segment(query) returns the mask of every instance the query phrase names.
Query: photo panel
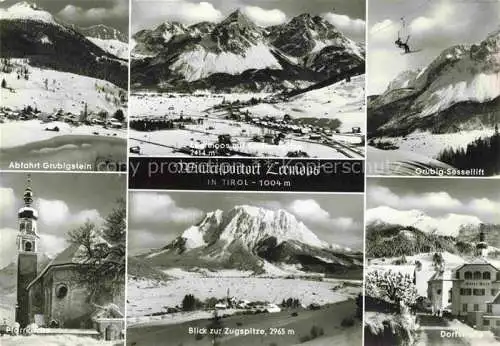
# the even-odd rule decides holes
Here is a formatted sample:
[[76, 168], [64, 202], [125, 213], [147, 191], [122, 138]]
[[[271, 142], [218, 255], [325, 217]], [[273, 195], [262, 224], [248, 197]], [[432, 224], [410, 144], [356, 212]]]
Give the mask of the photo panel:
[[4, 170], [78, 171], [126, 171], [128, 111], [129, 0], [86, 1], [82, 0], [40, 0], [35, 3], [7, 0], [0, 3], [1, 24], [0, 55], [1, 102], [0, 109], [0, 168]]
[[133, 156], [187, 156], [302, 157], [333, 159], [361, 159], [365, 157], [365, 1], [302, 1], [294, 0], [228, 1], [214, 0], [198, 3], [185, 0], [132, 0], [131, 37], [131, 108], [129, 153]]
[[1, 234], [0, 251], [0, 320], [1, 342], [2, 346], [19, 345], [123, 345], [125, 334], [126, 236], [126, 174], [98, 174], [1, 172], [0, 205]]
[[490, 179], [423, 178], [369, 178], [367, 183], [365, 245], [365, 286], [364, 341], [365, 346], [382, 345], [497, 345], [500, 316], [500, 194], [500, 187]]
[[362, 345], [363, 214], [364, 196], [360, 194], [272, 193], [158, 191], [137, 191], [129, 191], [128, 273], [127, 294], [127, 345], [157, 345], [167, 341], [172, 345], [291, 345], [305, 343], [321, 345]]
[[488, 1], [408, 0], [404, 1], [382, 0], [371, 0], [368, 6], [368, 109], [367, 113], [368, 175], [443, 176], [471, 177], [496, 176], [500, 173], [500, 136], [497, 129], [500, 118], [500, 43], [499, 19], [500, 1]]

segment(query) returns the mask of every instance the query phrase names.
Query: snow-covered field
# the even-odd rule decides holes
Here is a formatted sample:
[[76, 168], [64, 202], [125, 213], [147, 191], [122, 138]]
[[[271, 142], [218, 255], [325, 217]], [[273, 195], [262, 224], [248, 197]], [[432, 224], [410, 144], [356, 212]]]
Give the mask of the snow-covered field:
[[105, 111], [112, 114], [118, 109], [125, 107], [119, 103], [119, 93], [124, 90], [106, 81], [70, 73], [32, 67], [17, 59], [10, 59], [15, 66], [15, 70], [20, 66], [29, 68], [29, 80], [23, 78], [17, 79], [16, 71], [9, 73], [0, 73], [0, 78], [6, 80], [7, 87], [14, 90], [2, 89], [2, 107], [8, 107], [14, 110], [22, 109], [29, 105], [41, 111], [50, 113], [61, 109], [65, 112], [70, 112], [74, 114], [80, 114], [84, 109], [85, 103], [87, 103], [88, 111], [93, 112]]
[[182, 277], [164, 283], [145, 279], [137, 280], [129, 280], [127, 296], [129, 300], [127, 317], [137, 317], [162, 311], [164, 307], [174, 307], [181, 304], [185, 294], [193, 294], [197, 299], [203, 300], [213, 297], [220, 299], [227, 297], [228, 289], [230, 296], [251, 301], [266, 301], [270, 303], [279, 304], [283, 299], [298, 298], [303, 305], [308, 305], [312, 303], [323, 304], [339, 302], [356, 296], [361, 290], [361, 285], [357, 287], [346, 286], [335, 291], [331, 289], [338, 285], [336, 283], [299, 279], [271, 278], [243, 277]]
[[403, 149], [391, 150], [384, 150], [369, 146], [367, 148], [367, 165], [366, 172], [370, 175], [418, 175], [417, 170], [423, 168], [446, 169], [452, 168], [451, 166], [429, 157], [415, 152], [402, 150]]
[[237, 139], [239, 143], [233, 146], [233, 149], [257, 156], [267, 156], [284, 157], [288, 152], [293, 151], [301, 150], [308, 153], [311, 157], [328, 158], [345, 158], [345, 155], [338, 151], [334, 148], [291, 135], [283, 140], [280, 145], [273, 145], [260, 142], [252, 142], [251, 140], [254, 135], [263, 135], [264, 129], [254, 125], [246, 123], [239, 123], [237, 127], [233, 121], [220, 119], [222, 120], [209, 120], [203, 125], [186, 125], [186, 130], [165, 130], [150, 132], [142, 132], [131, 129], [129, 133], [130, 141], [131, 146], [139, 145], [141, 149], [141, 154], [149, 156], [156, 155], [169, 155], [175, 153], [176, 156], [182, 156], [174, 150], [184, 147], [188, 147], [193, 149], [193, 154], [196, 155], [196, 150], [201, 149], [208, 145], [216, 143], [220, 134], [229, 134], [233, 139]]
[[132, 93], [130, 96], [130, 115], [131, 119], [139, 117], [146, 117], [148, 118], [161, 117], [172, 114], [178, 114], [182, 111], [185, 116], [199, 116], [206, 111], [215, 106], [223, 103], [223, 101], [232, 102], [239, 100], [242, 102], [247, 101], [254, 97], [257, 98], [264, 98], [272, 95], [268, 93], [242, 93], [220, 94], [214, 94], [207, 92], [199, 92], [192, 94], [171, 93], [167, 94], [148, 92], [143, 92], [139, 93]]
[[129, 49], [128, 44], [115, 39], [102, 39], [91, 37], [85, 37], [99, 47], [105, 51], [114, 55], [117, 57], [124, 59], [128, 59], [129, 53]]
[[360, 127], [363, 134], [366, 128], [365, 123], [365, 75], [353, 77], [349, 84], [344, 81], [319, 89], [314, 90], [292, 97], [287, 101], [274, 104], [268, 103], [262, 103], [250, 107], [242, 108], [242, 112], [248, 110], [253, 117], [274, 116], [281, 119], [285, 114], [289, 114], [293, 118], [323, 118], [338, 119], [343, 123], [339, 129], [341, 133], [351, 131], [352, 127]]
[[[416, 287], [419, 295], [422, 296], [427, 297], [427, 282], [435, 272], [432, 259], [434, 253], [421, 253], [421, 254], [405, 257], [408, 263], [404, 265], [390, 264], [399, 258], [372, 259], [367, 267], [366, 272], [379, 271], [386, 271], [399, 272], [410, 275], [412, 278], [415, 268], [415, 262], [418, 261], [422, 264], [422, 269], [417, 274], [417, 282]], [[452, 270], [465, 263], [466, 260], [456, 255], [444, 251], [442, 254], [444, 260], [445, 270]]]
[[459, 148], [466, 148], [468, 144], [472, 142], [478, 138], [490, 136], [494, 134], [494, 128], [489, 129], [465, 131], [461, 131], [456, 133], [436, 134], [432, 134], [428, 132], [415, 132], [410, 134], [405, 137], [384, 137], [377, 139], [386, 142], [391, 142], [397, 146], [398, 146], [400, 151], [410, 152], [431, 158], [435, 158], [443, 149], [448, 148], [458, 149]]
[[[101, 136], [122, 138], [126, 139], [127, 131], [123, 129], [105, 129], [101, 126], [90, 126], [88, 125], [74, 126], [64, 122], [56, 121], [48, 123], [44, 123], [39, 120], [16, 121], [7, 120], [0, 124], [0, 133], [2, 133], [0, 140], [0, 148], [8, 148], [20, 146], [30, 143], [41, 141], [65, 135], [93, 135], [93, 132], [97, 132]], [[52, 128], [56, 126], [60, 129], [58, 132], [43, 130], [46, 128]]]
[[6, 336], [0, 337], [1, 343], [2, 346], [72, 346], [81, 346], [116, 345], [117, 341], [108, 341], [98, 340], [88, 337], [82, 337], [70, 335], [64, 335], [42, 336], [33, 335], [31, 336]]

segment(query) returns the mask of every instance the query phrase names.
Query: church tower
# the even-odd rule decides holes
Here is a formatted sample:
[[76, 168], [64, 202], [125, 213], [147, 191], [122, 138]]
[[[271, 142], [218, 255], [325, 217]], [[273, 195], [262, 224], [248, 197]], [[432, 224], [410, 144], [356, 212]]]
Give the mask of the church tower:
[[24, 206], [19, 209], [18, 216], [19, 231], [17, 238], [17, 251], [18, 255], [17, 268], [17, 295], [16, 318], [16, 322], [20, 323], [22, 328], [26, 327], [30, 322], [30, 308], [28, 286], [37, 276], [38, 245], [39, 239], [37, 227], [38, 212], [32, 207], [33, 201], [33, 193], [31, 187], [31, 178], [28, 174], [27, 184], [23, 196]]
[[487, 257], [488, 249], [488, 245], [486, 241], [485, 231], [484, 228], [484, 224], [480, 224], [480, 228], [479, 241], [476, 246], [476, 254], [477, 256], [485, 259]]

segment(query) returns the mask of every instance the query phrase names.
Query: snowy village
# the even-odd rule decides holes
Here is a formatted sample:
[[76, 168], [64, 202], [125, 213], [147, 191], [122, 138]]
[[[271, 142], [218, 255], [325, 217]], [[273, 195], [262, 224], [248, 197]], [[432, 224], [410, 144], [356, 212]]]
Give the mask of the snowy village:
[[[274, 25], [264, 23], [247, 8], [234, 8], [228, 5], [218, 20], [194, 22], [188, 17], [185, 21], [179, 21], [176, 11], [162, 8], [165, 15], [157, 26], [152, 27], [150, 22], [141, 22], [141, 17], [133, 18], [133, 27], [141, 28], [132, 34], [131, 65], [131, 108], [129, 152], [133, 155], [292, 157], [331, 158], [363, 158], [365, 154], [365, 57], [364, 34], [344, 33], [330, 21], [327, 14], [320, 15], [304, 12]], [[311, 12], [319, 9], [309, 4]]]
[[[365, 345], [379, 345], [383, 343], [394, 345], [497, 345], [500, 334], [500, 297], [499, 222], [497, 209], [486, 209], [487, 204], [498, 205], [499, 190], [487, 191], [492, 188], [484, 181], [459, 183], [443, 179], [434, 182], [427, 182], [428, 188], [420, 182], [404, 179], [380, 179], [371, 178], [368, 186], [369, 206], [366, 212], [366, 259], [367, 265], [365, 275]], [[416, 185], [423, 191], [414, 193]], [[465, 184], [471, 188], [464, 194]], [[483, 208], [475, 207], [480, 200]]]
[[46, 10], [27, 2], [20, 2], [5, 8], [0, 8], [0, 20], [2, 31], [0, 66], [1, 94], [2, 100], [0, 107], [0, 129], [2, 136], [0, 143], [1, 167], [7, 169], [11, 163], [22, 156], [26, 162], [43, 161], [79, 161], [93, 164], [100, 157], [116, 161], [124, 161], [126, 156], [127, 98], [128, 45], [124, 37], [115, 30], [104, 25], [82, 28], [66, 22]]
[[[285, 194], [271, 199], [257, 193], [252, 194], [196, 193], [196, 202], [192, 193], [138, 191], [130, 194], [129, 248], [127, 294], [127, 344], [155, 345], [166, 337], [176, 344], [191, 345], [214, 343], [226, 345], [248, 345], [276, 343], [295, 344], [314, 342], [321, 344], [344, 343], [351, 339], [355, 344], [361, 344], [362, 283], [363, 263], [362, 255], [361, 196], [344, 196], [350, 203], [341, 208], [333, 207], [340, 198], [326, 198], [316, 195]], [[154, 208], [145, 212], [140, 207], [149, 201], [156, 201]], [[159, 215], [153, 209], [162, 210], [163, 214]], [[153, 220], [146, 215], [156, 215]]]

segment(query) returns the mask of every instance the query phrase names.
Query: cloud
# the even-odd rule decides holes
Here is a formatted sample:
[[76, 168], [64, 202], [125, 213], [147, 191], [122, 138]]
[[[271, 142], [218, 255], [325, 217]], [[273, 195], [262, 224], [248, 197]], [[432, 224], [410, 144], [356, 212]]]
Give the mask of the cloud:
[[68, 246], [68, 245], [64, 237], [62, 237], [55, 235], [42, 233], [40, 236], [40, 244], [39, 251], [45, 254], [51, 258], [53, 258], [64, 249]]
[[1, 240], [0, 245], [0, 268], [2, 268], [10, 263], [15, 260], [17, 252], [16, 241], [17, 234], [17, 230], [10, 228], [2, 228], [0, 231]]
[[353, 38], [357, 38], [358, 41], [364, 41], [365, 36], [366, 24], [364, 20], [355, 18], [355, 19], [351, 18], [346, 15], [342, 15], [330, 12], [329, 12], [322, 15], [326, 20], [337, 27], [341, 31], [349, 37]]
[[322, 208], [319, 203], [312, 199], [306, 200], [296, 200], [290, 203], [287, 209], [304, 221], [313, 224], [320, 225], [327, 228], [333, 228], [336, 230], [344, 231], [356, 229], [361, 227], [360, 224], [351, 218], [345, 217], [339, 217], [335, 218], [331, 217], [330, 213]]
[[177, 206], [176, 202], [167, 194], [160, 194], [153, 192], [137, 192], [132, 195], [129, 201], [130, 205], [130, 216], [134, 223], [139, 222], [151, 222], [166, 221], [183, 224], [184, 223], [191, 224], [197, 221], [204, 214], [201, 210], [194, 208], [184, 208]]
[[[150, 28], [163, 22], [168, 21], [177, 21], [181, 23], [189, 25], [204, 21], [211, 22], [217, 22], [223, 19], [223, 15], [221, 11], [217, 9], [210, 3], [205, 1], [194, 3], [188, 2], [184, 0], [171, 0], [169, 1], [156, 2], [146, 1], [136, 1], [133, 5], [133, 9], [134, 15], [132, 19], [132, 24], [133, 32], [143, 28]], [[154, 10], [151, 10], [151, 4], [154, 4]]]
[[242, 12], [258, 25], [266, 27], [266, 26], [277, 25], [281, 24], [285, 22], [287, 18], [285, 13], [278, 9], [267, 10], [256, 6], [245, 6], [242, 10]]
[[35, 201], [35, 206], [39, 213], [40, 217], [40, 222], [49, 227], [57, 227], [65, 225], [70, 227], [74, 225], [80, 225], [87, 221], [93, 222], [97, 224], [101, 224], [104, 221], [99, 212], [95, 209], [82, 210], [75, 213], [71, 212], [68, 206], [64, 201], [58, 200], [47, 200], [41, 198]]
[[447, 192], [442, 191], [419, 193], [411, 193], [398, 195], [385, 186], [372, 185], [367, 188], [367, 197], [370, 204], [377, 206], [387, 206], [399, 210], [419, 210], [434, 214], [439, 213], [451, 213], [477, 216], [483, 219], [487, 222], [500, 222], [500, 218], [497, 211], [500, 210], [500, 202], [486, 198], [477, 198], [469, 200], [455, 198]]
[[0, 187], [0, 217], [9, 216], [15, 213], [16, 199], [16, 197], [12, 188]]
[[108, 8], [100, 7], [85, 9], [81, 7], [69, 4], [59, 11], [58, 16], [69, 22], [78, 23], [101, 21], [108, 20], [114, 18], [127, 18], [129, 14], [128, 1], [115, 0], [112, 6]]
[[394, 193], [387, 187], [377, 185], [369, 187], [368, 197], [374, 204], [389, 206], [400, 209], [417, 209], [424, 210], [428, 209], [433, 210], [456, 210], [462, 207], [462, 203], [459, 199], [454, 198], [448, 193], [443, 191], [441, 192], [429, 192], [418, 194], [410, 194], [399, 196]]

